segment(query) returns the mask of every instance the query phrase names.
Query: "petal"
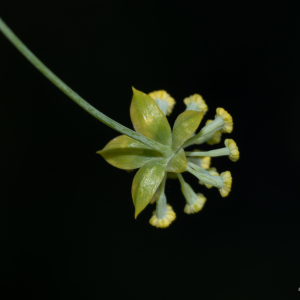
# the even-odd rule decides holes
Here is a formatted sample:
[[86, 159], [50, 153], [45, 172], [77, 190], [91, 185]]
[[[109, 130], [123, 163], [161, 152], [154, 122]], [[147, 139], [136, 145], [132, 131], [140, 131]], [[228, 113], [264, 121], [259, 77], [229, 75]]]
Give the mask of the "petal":
[[139, 213], [148, 205], [164, 177], [165, 172], [165, 168], [167, 161], [164, 159], [154, 159], [145, 165], [140, 169], [138, 171], [135, 176], [133, 180], [132, 187], [132, 194], [133, 202], [135, 206], [135, 219]]
[[101, 150], [97, 152], [99, 154], [110, 164], [118, 168], [127, 170], [139, 168], [154, 158], [162, 157], [160, 153], [133, 139], [125, 135], [121, 135], [112, 140]]
[[165, 145], [171, 145], [171, 140], [172, 136], [171, 133], [171, 129], [167, 119], [156, 103], [151, 97], [144, 93], [133, 88], [133, 96], [130, 109], [130, 114], [131, 118], [135, 131], [142, 134], [147, 137]]
[[174, 124], [172, 137], [173, 143], [172, 141], [172, 146], [174, 151], [178, 150], [184, 143], [195, 131], [198, 127], [202, 119], [203, 115], [203, 111], [197, 112], [199, 111], [193, 111], [189, 110], [180, 114], [177, 118]]
[[184, 150], [182, 148], [179, 152], [170, 159], [166, 167], [166, 171], [170, 172], [179, 173], [186, 171], [187, 161]]

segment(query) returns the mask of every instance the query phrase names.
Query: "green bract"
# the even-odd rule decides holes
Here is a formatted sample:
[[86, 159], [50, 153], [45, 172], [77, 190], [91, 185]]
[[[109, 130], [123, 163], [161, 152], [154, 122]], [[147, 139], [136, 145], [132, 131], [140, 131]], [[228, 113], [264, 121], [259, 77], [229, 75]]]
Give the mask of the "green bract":
[[178, 150], [184, 143], [195, 131], [198, 127], [200, 123], [203, 116], [203, 112], [194, 111], [188, 110], [190, 111], [186, 111], [179, 115], [175, 122], [173, 129], [172, 138], [172, 147], [174, 151]]
[[105, 146], [103, 150], [96, 152], [103, 156], [110, 164], [118, 168], [128, 170], [139, 168], [154, 158], [162, 157], [161, 153], [125, 135], [122, 135], [117, 137], [111, 141]]
[[154, 159], [148, 163], [138, 170], [133, 180], [132, 189], [132, 194], [133, 202], [135, 206], [135, 217], [148, 205], [155, 193], [163, 179], [165, 174], [165, 167], [167, 163], [167, 159]]
[[167, 119], [161, 110], [153, 99], [149, 96], [144, 93], [137, 90], [133, 88], [133, 96], [130, 109], [130, 114], [131, 118], [135, 131], [143, 135], [164, 145], [170, 146], [172, 141], [171, 129]]

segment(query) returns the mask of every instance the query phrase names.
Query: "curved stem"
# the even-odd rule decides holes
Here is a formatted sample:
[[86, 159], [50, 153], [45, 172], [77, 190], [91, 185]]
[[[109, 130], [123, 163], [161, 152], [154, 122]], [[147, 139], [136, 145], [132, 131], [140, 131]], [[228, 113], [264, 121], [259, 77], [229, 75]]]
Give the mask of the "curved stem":
[[47, 78], [64, 93], [81, 107], [97, 119], [113, 129], [134, 139], [162, 153], [167, 153], [169, 150], [167, 146], [161, 144], [138, 133], [124, 126], [105, 115], [92, 106], [75, 92], [59, 78], [38, 59], [22, 42], [10, 29], [3, 21], [0, 17], [0, 30], [17, 49]]

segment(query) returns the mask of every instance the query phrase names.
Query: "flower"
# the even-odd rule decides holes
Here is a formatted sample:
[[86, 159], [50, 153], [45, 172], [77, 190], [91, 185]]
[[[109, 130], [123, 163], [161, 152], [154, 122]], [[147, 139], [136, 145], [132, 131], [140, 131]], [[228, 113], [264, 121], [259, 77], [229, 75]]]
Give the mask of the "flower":
[[228, 171], [221, 173], [220, 176], [223, 180], [223, 185], [219, 190], [222, 197], [227, 197], [231, 190], [232, 183], [232, 179], [230, 171]]
[[223, 119], [224, 123], [224, 125], [222, 129], [221, 128], [221, 132], [226, 133], [231, 133], [233, 129], [233, 121], [231, 115], [226, 111], [222, 108], [217, 108], [216, 112], [216, 116], [214, 117], [221, 117]]
[[204, 115], [208, 110], [208, 107], [205, 102], [201, 95], [197, 94], [193, 94], [195, 95], [191, 95], [191, 96], [184, 99], [184, 102], [187, 107], [187, 110], [193, 108], [194, 106], [190, 104], [195, 104], [199, 111], [203, 111]]
[[176, 214], [175, 213], [170, 205], [167, 205], [167, 211], [164, 217], [162, 218], [158, 218], [156, 212], [156, 210], [154, 211], [152, 216], [149, 221], [150, 224], [155, 227], [160, 228], [165, 228], [169, 226], [176, 218]]
[[206, 201], [206, 198], [201, 193], [197, 193], [197, 199], [196, 199], [194, 204], [189, 204], [187, 203], [184, 208], [184, 212], [187, 214], [193, 214], [199, 212], [203, 207]]
[[170, 115], [171, 114], [173, 109], [176, 102], [165, 90], [157, 90], [159, 91], [154, 91], [148, 94], [152, 99], [158, 102], [161, 100], [165, 101], [167, 104], [167, 110], [166, 115]]
[[182, 175], [178, 173], [178, 178], [180, 182], [181, 186], [181, 190], [186, 200], [186, 204], [184, 208], [184, 212], [188, 214], [193, 214], [200, 211], [203, 207], [206, 201], [206, 199], [203, 195], [203, 194], [198, 193], [196, 194], [189, 184], [185, 182]]
[[229, 159], [230, 157], [230, 160], [234, 161], [234, 162], [238, 160], [240, 155], [239, 152], [238, 148], [235, 142], [233, 141], [235, 140], [230, 139], [226, 139], [225, 142], [226, 147], [228, 147], [230, 152]]
[[130, 109], [130, 114], [135, 132], [128, 129], [128, 135], [120, 135], [113, 139], [101, 150], [97, 152], [110, 164], [118, 168], [126, 170], [140, 169], [135, 174], [132, 185], [132, 196], [135, 209], [135, 218], [144, 210], [149, 203], [155, 204], [156, 208], [150, 220], [150, 224], [158, 228], [166, 228], [175, 220], [176, 215], [172, 208], [167, 202], [165, 191], [166, 179], [175, 177], [179, 179], [182, 192], [186, 200], [184, 212], [188, 214], [199, 212], [203, 207], [207, 199], [202, 193], [195, 193], [191, 186], [183, 180], [181, 173], [188, 171], [199, 179], [199, 184], [205, 184], [207, 188], [217, 187], [223, 197], [227, 196], [231, 189], [232, 179], [230, 171], [223, 172], [220, 176], [215, 168], [210, 168], [211, 158], [215, 156], [229, 155], [231, 160], [237, 160], [239, 154], [238, 149], [234, 141], [230, 139], [225, 140], [225, 148], [203, 152], [196, 150], [191, 152], [185, 151], [185, 147], [195, 144], [207, 142], [211, 144], [217, 143], [221, 138], [221, 132], [231, 132], [233, 124], [231, 116], [222, 108], [218, 108], [215, 120], [209, 120], [199, 133], [195, 134], [204, 114], [208, 109], [206, 104], [202, 97], [196, 94], [184, 99], [187, 109], [177, 117], [172, 130], [166, 117], [172, 110], [175, 103], [174, 99], [166, 92], [162, 90], [153, 92], [148, 95], [133, 88], [133, 96]]

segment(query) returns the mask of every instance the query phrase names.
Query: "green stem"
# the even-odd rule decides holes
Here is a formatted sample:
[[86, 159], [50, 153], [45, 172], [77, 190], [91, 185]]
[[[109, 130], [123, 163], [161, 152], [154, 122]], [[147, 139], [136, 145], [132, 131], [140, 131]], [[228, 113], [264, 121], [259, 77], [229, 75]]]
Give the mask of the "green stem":
[[209, 136], [209, 140], [215, 132], [223, 128], [224, 124], [224, 120], [219, 116], [218, 116], [210, 123], [204, 126], [199, 133], [190, 138], [186, 141], [182, 147], [184, 148], [194, 144], [201, 144], [207, 141]]
[[3, 21], [0, 17], [0, 30], [17, 49], [47, 78], [64, 93], [81, 107], [97, 119], [102, 122], [106, 125], [114, 129], [119, 132], [128, 136], [164, 154], [168, 152], [168, 147], [159, 143], [140, 134], [122, 125], [100, 112], [81, 97], [68, 86], [60, 79], [38, 59], [22, 42], [10, 29]]
[[198, 197], [197, 195], [191, 187], [190, 185], [185, 182], [181, 174], [179, 173], [177, 173], [177, 175], [179, 179], [181, 186], [181, 190], [185, 198], [188, 205], [194, 205]]
[[159, 194], [158, 199], [156, 203], [156, 215], [158, 219], [164, 219], [167, 213], [167, 202], [165, 194], [165, 186], [167, 174], [165, 173], [164, 179], [163, 180], [159, 188]]
[[182, 186], [186, 183], [185, 182], [182, 175], [179, 173], [177, 173], [177, 176]]
[[189, 152], [187, 151], [185, 152], [186, 156], [191, 157], [212, 157], [225, 156], [229, 156], [230, 154], [230, 152], [229, 148], [225, 147], [223, 148], [202, 152], [195, 152], [197, 151]]
[[207, 171], [200, 167], [192, 163], [188, 162], [187, 165], [187, 171], [194, 175], [196, 177], [200, 180], [207, 184], [214, 186], [218, 188], [222, 188], [223, 184], [223, 181], [221, 177], [212, 175]]

